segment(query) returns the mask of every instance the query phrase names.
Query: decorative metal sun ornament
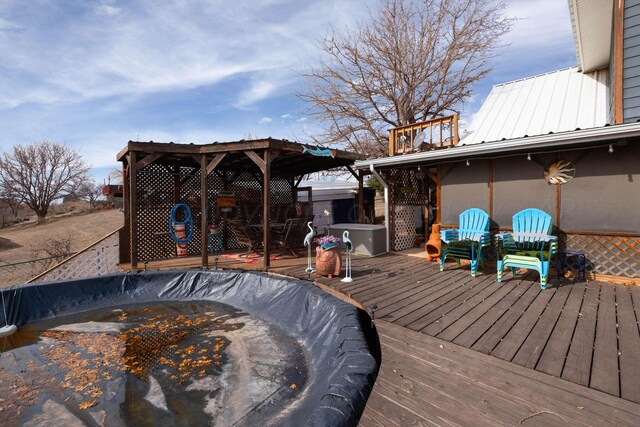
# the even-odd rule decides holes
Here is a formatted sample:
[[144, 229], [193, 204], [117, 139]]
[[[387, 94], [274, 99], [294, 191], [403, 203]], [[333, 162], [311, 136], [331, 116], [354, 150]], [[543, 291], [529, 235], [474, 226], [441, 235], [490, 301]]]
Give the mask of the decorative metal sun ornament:
[[575, 173], [575, 168], [574, 164], [568, 161], [563, 160], [559, 160], [548, 167], [544, 172], [544, 176], [549, 184], [555, 184], [559, 185], [564, 184], [568, 182], [574, 177]]

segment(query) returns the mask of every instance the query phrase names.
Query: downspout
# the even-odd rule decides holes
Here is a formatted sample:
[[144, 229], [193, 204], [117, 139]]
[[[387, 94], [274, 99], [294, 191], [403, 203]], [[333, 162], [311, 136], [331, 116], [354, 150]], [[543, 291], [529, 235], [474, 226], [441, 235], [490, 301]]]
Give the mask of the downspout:
[[386, 250], [388, 254], [390, 251], [390, 242], [389, 238], [390, 234], [389, 223], [389, 212], [390, 214], [389, 206], [389, 192], [388, 185], [386, 182], [376, 170], [373, 164], [370, 164], [370, 171], [384, 188], [384, 205], [385, 217], [386, 239]]

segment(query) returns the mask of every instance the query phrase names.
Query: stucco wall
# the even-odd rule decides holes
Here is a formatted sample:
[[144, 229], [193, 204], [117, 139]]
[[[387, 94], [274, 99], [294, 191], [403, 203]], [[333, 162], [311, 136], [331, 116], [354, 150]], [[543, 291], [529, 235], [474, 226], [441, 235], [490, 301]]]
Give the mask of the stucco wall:
[[469, 167], [462, 162], [440, 166], [441, 182], [441, 223], [447, 225], [453, 225], [458, 223], [458, 219], [460, 212], [472, 207], [476, 207], [489, 212], [489, 161], [481, 160], [471, 161]]
[[528, 161], [525, 154], [493, 160], [493, 212], [490, 212], [489, 165], [486, 160], [471, 160], [471, 166], [467, 167], [462, 163], [441, 166], [441, 222], [445, 225], [457, 225], [459, 212], [471, 207], [478, 207], [490, 213], [495, 225], [502, 228], [511, 228], [511, 216], [521, 210], [530, 207], [542, 209], [554, 217], [554, 224], [557, 224], [557, 189], [555, 185], [549, 185], [544, 178], [544, 168], [558, 159], [574, 162], [576, 169], [575, 178], [560, 187], [560, 228], [565, 231], [579, 232], [583, 231], [640, 233], [640, 143], [629, 144], [622, 146], [614, 145], [614, 153], [609, 153], [606, 146], [593, 149], [532, 156], [532, 160]]
[[614, 152], [609, 154], [606, 147], [589, 150], [585, 152], [563, 153], [562, 158], [575, 162], [576, 172], [574, 179], [561, 187], [561, 229], [568, 231], [600, 231], [640, 233], [640, 144], [621, 146], [614, 146]]

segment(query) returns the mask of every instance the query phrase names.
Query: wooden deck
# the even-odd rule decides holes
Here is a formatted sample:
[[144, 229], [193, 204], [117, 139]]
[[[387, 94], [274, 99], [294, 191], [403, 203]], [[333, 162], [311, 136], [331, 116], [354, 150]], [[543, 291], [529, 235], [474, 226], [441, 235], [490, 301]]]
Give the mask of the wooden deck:
[[[553, 278], [545, 291], [540, 290], [537, 274], [524, 273], [512, 278], [510, 272], [501, 284], [489, 269], [472, 279], [468, 267], [448, 266], [444, 272], [439, 272], [436, 264], [415, 257], [394, 254], [375, 258], [353, 258], [353, 283], [340, 282], [339, 278], [313, 277], [326, 289], [365, 307], [376, 304], [375, 314], [383, 348], [383, 361], [381, 373], [363, 419], [363, 425], [461, 425], [530, 424], [640, 425], [640, 287], [593, 281], [586, 283], [561, 283]], [[305, 279], [306, 258], [272, 261], [274, 272]], [[252, 264], [218, 258], [218, 266], [225, 268], [260, 268], [260, 263]]]
[[381, 341], [383, 363], [373, 391], [361, 420], [362, 426], [493, 426], [497, 425], [550, 426], [584, 425], [597, 426], [637, 426], [640, 415], [640, 405], [520, 366], [380, 320], [376, 324]]

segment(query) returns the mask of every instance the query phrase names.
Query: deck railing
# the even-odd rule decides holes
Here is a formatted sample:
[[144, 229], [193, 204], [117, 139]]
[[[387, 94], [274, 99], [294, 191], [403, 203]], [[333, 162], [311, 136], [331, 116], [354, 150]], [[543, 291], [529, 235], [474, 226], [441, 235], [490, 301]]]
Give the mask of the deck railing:
[[458, 128], [458, 124], [459, 114], [456, 114], [448, 116], [435, 118], [430, 120], [394, 128], [389, 131], [389, 156], [448, 147], [457, 145], [459, 141]]

